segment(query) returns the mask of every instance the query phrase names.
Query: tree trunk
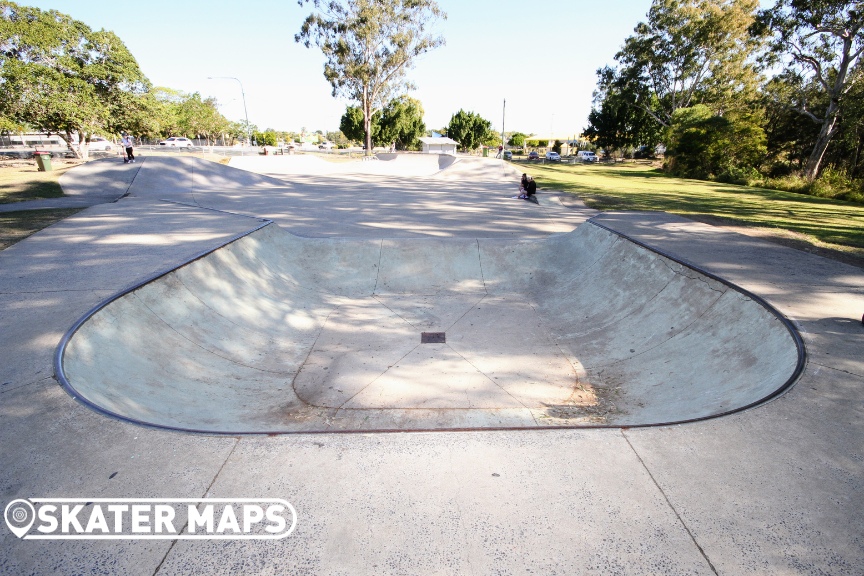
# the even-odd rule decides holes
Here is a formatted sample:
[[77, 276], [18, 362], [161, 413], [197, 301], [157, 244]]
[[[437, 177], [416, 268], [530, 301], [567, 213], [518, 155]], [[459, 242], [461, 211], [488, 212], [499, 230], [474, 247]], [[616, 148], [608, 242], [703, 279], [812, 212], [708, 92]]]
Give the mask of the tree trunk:
[[372, 108], [372, 103], [368, 93], [368, 89], [365, 85], [363, 88], [362, 101], [362, 105], [364, 117], [365, 149], [365, 156], [372, 156], [371, 124]]
[[840, 63], [832, 86], [828, 88], [829, 105], [824, 117], [821, 130], [813, 150], [808, 160], [805, 170], [805, 176], [811, 182], [817, 177], [820, 165], [828, 145], [835, 132], [835, 127], [840, 105], [839, 99], [845, 91], [847, 74], [852, 62], [858, 55], [852, 56], [853, 39], [858, 32], [857, 28], [854, 34], [848, 34], [843, 37], [843, 50]]
[[371, 126], [371, 112], [369, 108], [368, 104], [364, 104], [364, 135], [365, 149], [364, 154], [369, 157], [372, 153]]
[[823, 158], [829, 144], [834, 134], [837, 116], [837, 111], [838, 107], [836, 101], [832, 99], [820, 132], [805, 168], [805, 177], [811, 182], [816, 179]]
[[73, 154], [76, 159], [82, 159], [80, 141], [80, 135], [79, 138], [79, 143], [78, 147], [71, 144], [72, 140], [72, 136], [71, 131], [67, 130], [65, 134], [67, 145]]

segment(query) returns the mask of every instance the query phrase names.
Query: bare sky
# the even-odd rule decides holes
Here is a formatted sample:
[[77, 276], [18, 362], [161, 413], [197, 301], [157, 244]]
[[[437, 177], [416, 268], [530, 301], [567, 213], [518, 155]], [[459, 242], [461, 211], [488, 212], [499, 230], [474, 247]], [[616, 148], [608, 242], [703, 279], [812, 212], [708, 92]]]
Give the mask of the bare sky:
[[[459, 108], [479, 113], [501, 130], [503, 99], [507, 99], [505, 128], [544, 136], [578, 134], [586, 125], [598, 68], [613, 62], [614, 55], [650, 7], [650, 0], [565, 0], [538, 2], [527, 0], [438, 0], [449, 18], [438, 26], [448, 44], [423, 57], [408, 75], [419, 88], [411, 94], [423, 103], [428, 128], [442, 128]], [[329, 84], [323, 79], [323, 58], [319, 51], [295, 43], [294, 36], [311, 9], [292, 0], [149, 0], [138, 3], [119, 0], [22, 0], [18, 3], [62, 11], [94, 28], [112, 30], [124, 40], [153, 84], [216, 97], [224, 114], [233, 121], [244, 117], [240, 85], [233, 80], [207, 80], [208, 75], [239, 77], [245, 93], [249, 119], [261, 129], [294, 130], [335, 130], [348, 102], [332, 98]]]

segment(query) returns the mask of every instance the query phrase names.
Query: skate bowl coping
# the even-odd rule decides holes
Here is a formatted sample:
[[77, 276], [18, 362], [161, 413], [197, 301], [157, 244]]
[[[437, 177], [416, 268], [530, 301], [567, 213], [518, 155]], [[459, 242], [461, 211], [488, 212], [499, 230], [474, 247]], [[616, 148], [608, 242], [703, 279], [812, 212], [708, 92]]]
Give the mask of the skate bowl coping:
[[55, 374], [71, 395], [103, 414], [146, 425], [193, 432], [228, 434], [652, 426], [697, 421], [756, 407], [778, 396], [795, 382], [805, 363], [804, 345], [793, 325], [761, 299], [719, 278], [654, 251], [590, 221], [569, 233], [531, 241], [449, 238], [374, 240], [300, 238], [270, 223], [162, 275], [117, 294], [89, 312], [64, 335], [55, 355]]

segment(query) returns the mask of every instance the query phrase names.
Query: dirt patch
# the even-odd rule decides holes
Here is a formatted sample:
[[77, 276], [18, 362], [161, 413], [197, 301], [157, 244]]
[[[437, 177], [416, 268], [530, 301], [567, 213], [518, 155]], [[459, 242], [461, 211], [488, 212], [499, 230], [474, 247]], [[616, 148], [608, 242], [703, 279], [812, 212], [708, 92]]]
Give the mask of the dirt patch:
[[620, 388], [614, 388], [596, 387], [584, 382], [580, 382], [575, 386], [572, 394], [566, 401], [560, 404], [544, 404], [545, 409], [537, 419], [538, 424], [545, 425], [603, 425], [608, 423], [608, 416], [622, 414], [621, 410], [616, 406], [616, 401], [620, 394]]

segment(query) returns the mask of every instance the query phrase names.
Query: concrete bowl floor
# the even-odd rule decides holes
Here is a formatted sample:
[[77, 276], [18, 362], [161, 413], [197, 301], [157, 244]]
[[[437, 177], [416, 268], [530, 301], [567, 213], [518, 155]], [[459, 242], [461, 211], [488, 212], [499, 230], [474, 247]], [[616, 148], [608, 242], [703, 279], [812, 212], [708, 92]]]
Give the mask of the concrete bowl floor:
[[[801, 363], [796, 334], [770, 309], [742, 292], [589, 222], [572, 232], [529, 241], [494, 239], [321, 239], [296, 237], [272, 223], [108, 302], [83, 322], [64, 345], [58, 372], [70, 392], [100, 410], [133, 421], [163, 427], [204, 432], [236, 433], [470, 429], [578, 426], [635, 426], [686, 421], [720, 415], [760, 402], [790, 383]], [[438, 334], [438, 341], [424, 342], [424, 334]]]

